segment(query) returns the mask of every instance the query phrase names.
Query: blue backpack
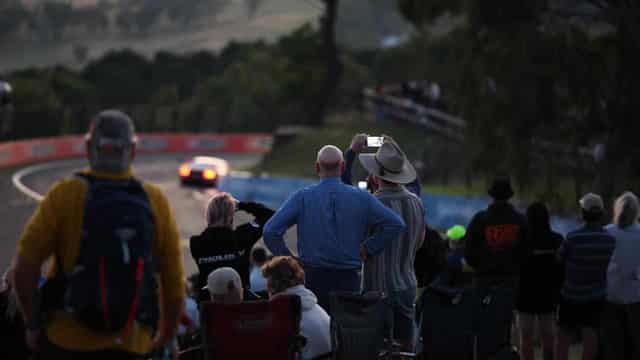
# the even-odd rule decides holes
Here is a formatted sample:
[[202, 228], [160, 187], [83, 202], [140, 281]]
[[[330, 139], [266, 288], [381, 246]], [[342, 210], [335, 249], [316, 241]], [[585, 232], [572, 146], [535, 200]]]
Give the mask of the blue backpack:
[[154, 218], [147, 195], [141, 183], [135, 179], [123, 180], [110, 180], [97, 178], [86, 174], [76, 174], [88, 182], [82, 230], [80, 249], [76, 264], [72, 272], [66, 275], [62, 304], [63, 310], [72, 313], [75, 318], [91, 329], [100, 333], [117, 335], [117, 339], [125, 338], [129, 335], [134, 321], [155, 328], [158, 317], [158, 300], [152, 252], [154, 233]]

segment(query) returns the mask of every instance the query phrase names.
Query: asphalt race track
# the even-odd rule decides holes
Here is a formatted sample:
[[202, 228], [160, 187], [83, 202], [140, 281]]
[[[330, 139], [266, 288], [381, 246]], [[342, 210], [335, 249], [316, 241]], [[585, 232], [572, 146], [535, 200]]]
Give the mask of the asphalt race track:
[[[169, 199], [177, 219], [184, 244], [184, 258], [187, 274], [194, 272], [195, 266], [189, 254], [186, 239], [193, 235], [201, 232], [205, 225], [204, 210], [207, 200], [216, 190], [212, 189], [185, 187], [180, 185], [177, 173], [178, 165], [190, 155], [173, 154], [168, 155], [140, 156], [134, 164], [135, 173], [141, 178], [158, 185]], [[21, 192], [15, 187], [12, 181], [13, 175], [26, 167], [0, 169], [0, 193], [4, 203], [0, 210], [0, 271], [4, 271], [10, 263], [15, 251], [17, 241], [26, 222], [31, 214], [37, 206], [37, 202]], [[38, 170], [37, 166], [32, 173], [26, 174], [21, 180], [26, 187], [40, 194], [45, 194], [48, 188], [56, 181], [86, 166], [86, 161], [79, 159], [53, 162], [47, 164], [45, 169]], [[232, 170], [246, 169], [251, 167], [261, 160], [260, 155], [213, 154], [229, 161]], [[248, 216], [242, 212], [237, 214], [236, 225], [248, 221]], [[228, 180], [233, 181], [231, 176]]]

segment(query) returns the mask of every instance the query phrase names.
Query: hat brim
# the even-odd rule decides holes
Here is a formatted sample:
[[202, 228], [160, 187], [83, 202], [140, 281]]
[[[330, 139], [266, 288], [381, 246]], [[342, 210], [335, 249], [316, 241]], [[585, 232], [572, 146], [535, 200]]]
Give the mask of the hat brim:
[[392, 173], [386, 170], [382, 176], [380, 173], [381, 168], [375, 158], [376, 154], [367, 154], [358, 154], [359, 161], [368, 172], [379, 178], [393, 183], [402, 184], [406, 184], [410, 183], [416, 179], [416, 171], [412, 164], [405, 159], [401, 171], [397, 173]]
[[493, 187], [488, 190], [488, 193], [492, 198], [500, 200], [506, 200], [511, 198], [515, 195], [514, 194], [513, 190], [510, 188], [499, 188]]

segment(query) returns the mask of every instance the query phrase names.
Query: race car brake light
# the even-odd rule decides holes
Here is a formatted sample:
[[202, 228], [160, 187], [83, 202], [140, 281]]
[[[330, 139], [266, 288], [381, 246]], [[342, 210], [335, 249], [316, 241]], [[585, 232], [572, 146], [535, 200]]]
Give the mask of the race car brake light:
[[191, 170], [189, 166], [187, 165], [182, 165], [179, 169], [179, 175], [182, 177], [186, 177], [190, 176], [191, 172]]
[[215, 179], [217, 175], [215, 171], [210, 169], [207, 169], [203, 171], [203, 178], [207, 180], [213, 180]]

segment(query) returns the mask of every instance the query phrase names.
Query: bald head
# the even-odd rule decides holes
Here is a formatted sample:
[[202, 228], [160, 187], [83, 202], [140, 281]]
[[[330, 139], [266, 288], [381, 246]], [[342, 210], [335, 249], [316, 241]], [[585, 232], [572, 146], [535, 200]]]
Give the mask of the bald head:
[[333, 145], [326, 145], [319, 150], [317, 157], [316, 163], [316, 167], [318, 172], [321, 177], [332, 176], [340, 176], [341, 174], [344, 161], [342, 151], [337, 147]]

